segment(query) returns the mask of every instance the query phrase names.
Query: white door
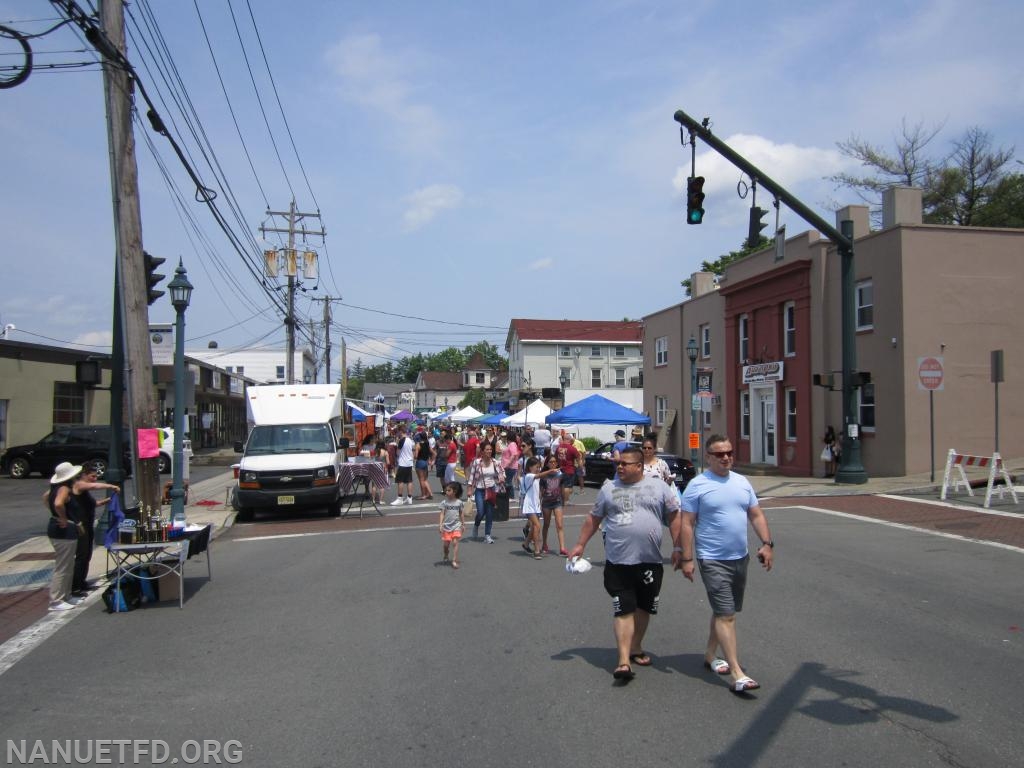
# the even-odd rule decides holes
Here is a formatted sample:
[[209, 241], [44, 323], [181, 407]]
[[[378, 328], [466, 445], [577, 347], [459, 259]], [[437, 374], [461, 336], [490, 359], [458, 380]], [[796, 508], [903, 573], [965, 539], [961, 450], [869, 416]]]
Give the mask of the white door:
[[777, 465], [776, 444], [776, 413], [775, 390], [774, 384], [766, 387], [753, 388], [753, 400], [754, 404], [752, 416], [751, 435], [752, 463], [761, 464]]

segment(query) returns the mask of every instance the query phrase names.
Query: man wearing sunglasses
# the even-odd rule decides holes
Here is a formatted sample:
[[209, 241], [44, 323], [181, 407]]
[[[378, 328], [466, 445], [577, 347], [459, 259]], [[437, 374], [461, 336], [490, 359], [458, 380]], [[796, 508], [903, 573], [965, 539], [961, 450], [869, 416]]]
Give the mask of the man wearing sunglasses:
[[[681, 534], [678, 496], [674, 488], [644, 476], [642, 454], [636, 446], [624, 448], [616, 462], [617, 478], [603, 485], [590, 513], [584, 521], [577, 544], [569, 554], [570, 559], [581, 556], [587, 543], [603, 522], [605, 538], [604, 588], [613, 599], [613, 626], [619, 661], [613, 672], [614, 678], [626, 682], [635, 675], [631, 665], [651, 666], [651, 657], [643, 650], [643, 641], [651, 616], [656, 615], [663, 574], [661, 547], [664, 527], [667, 523], [675, 547], [680, 550]], [[673, 564], [678, 566], [678, 553], [673, 553]]]
[[[753, 489], [745, 477], [731, 471], [733, 464], [733, 447], [728, 437], [716, 434], [706, 441], [707, 469], [688, 483], [682, 499], [682, 545], [677, 568], [692, 582], [696, 559], [713, 613], [704, 658], [704, 667], [719, 674], [731, 676], [730, 690], [740, 693], [760, 688], [759, 684], [744, 673], [738, 660], [735, 621], [736, 614], [742, 610], [749, 558], [747, 535], [748, 521], [760, 539], [757, 557], [767, 571], [772, 569], [774, 545], [766, 518]], [[720, 648], [725, 659], [717, 655]]]

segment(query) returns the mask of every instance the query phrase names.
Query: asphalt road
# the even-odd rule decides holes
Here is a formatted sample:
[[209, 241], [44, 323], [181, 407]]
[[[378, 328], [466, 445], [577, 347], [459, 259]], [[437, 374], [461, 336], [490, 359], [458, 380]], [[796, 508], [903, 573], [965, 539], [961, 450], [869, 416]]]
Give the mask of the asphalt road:
[[[518, 522], [498, 524], [496, 545], [464, 542], [459, 572], [442, 566], [436, 525], [268, 537], [271, 526], [236, 526], [214, 544], [212, 581], [188, 579], [185, 609], [165, 604], [112, 616], [94, 604], [4, 674], [0, 729], [8, 740], [154, 739], [168, 744], [172, 756], [193, 742], [238, 740], [243, 766], [474, 766], [577, 766], [595, 768], [627, 765], [997, 767], [1017, 764], [1024, 745], [1020, 723], [1024, 660], [1021, 556], [1018, 551], [794, 508], [770, 509], [777, 560], [772, 574], [752, 569], [746, 607], [739, 620], [739, 646], [747, 671], [764, 685], [754, 695], [736, 696], [700, 664], [709, 614], [702, 587], [669, 574], [645, 645], [655, 661], [626, 686], [614, 684], [610, 601], [601, 587], [601, 571], [568, 576], [559, 557], [536, 562], [521, 552]], [[601, 543], [595, 538], [587, 553], [600, 565]], [[574, 542], [580, 517], [567, 523]]]
[[[41, 501], [42, 494], [49, 488], [48, 478], [42, 478], [34, 475], [30, 478], [15, 480], [5, 475], [0, 478], [0, 552], [33, 536], [45, 535], [48, 513]], [[192, 466], [190, 470], [191, 482], [197, 482], [225, 471], [223, 466]], [[170, 475], [160, 476], [165, 482], [170, 480]]]

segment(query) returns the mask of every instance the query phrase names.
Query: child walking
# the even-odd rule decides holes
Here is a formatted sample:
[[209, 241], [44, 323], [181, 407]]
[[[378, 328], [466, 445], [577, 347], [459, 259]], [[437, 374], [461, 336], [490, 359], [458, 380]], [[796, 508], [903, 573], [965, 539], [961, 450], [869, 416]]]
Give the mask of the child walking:
[[522, 513], [527, 520], [528, 529], [522, 547], [528, 553], [532, 552], [534, 560], [542, 560], [541, 524], [540, 479], [553, 475], [559, 471], [556, 466], [543, 472], [539, 471], [542, 464], [540, 458], [530, 458], [526, 460], [524, 476], [521, 484], [522, 498]]
[[[439, 530], [443, 546], [443, 561], [445, 565], [450, 563], [453, 569], [459, 569], [458, 556], [458, 549], [464, 525], [463, 513], [464, 503], [461, 499], [463, 491], [461, 483], [453, 481], [446, 484], [444, 488], [444, 499], [440, 505]], [[452, 556], [449, 561], [449, 552]]]

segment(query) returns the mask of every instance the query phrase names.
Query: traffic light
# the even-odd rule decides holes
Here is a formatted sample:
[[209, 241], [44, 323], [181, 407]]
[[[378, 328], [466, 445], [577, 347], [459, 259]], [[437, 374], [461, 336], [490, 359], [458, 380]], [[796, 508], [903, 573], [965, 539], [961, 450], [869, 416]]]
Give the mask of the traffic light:
[[702, 223], [703, 217], [705, 212], [702, 206], [705, 195], [703, 191], [703, 186], [706, 179], [702, 176], [687, 178], [687, 223], [692, 225]]
[[755, 248], [760, 244], [761, 238], [761, 231], [767, 227], [767, 223], [761, 220], [769, 212], [756, 206], [750, 208], [750, 217], [747, 243], [749, 248]]
[[151, 307], [157, 299], [164, 295], [164, 291], [155, 290], [159, 283], [165, 278], [165, 274], [157, 273], [155, 270], [159, 268], [161, 264], [165, 262], [164, 258], [156, 257], [144, 251], [143, 253], [144, 257], [147, 287], [147, 302]]

